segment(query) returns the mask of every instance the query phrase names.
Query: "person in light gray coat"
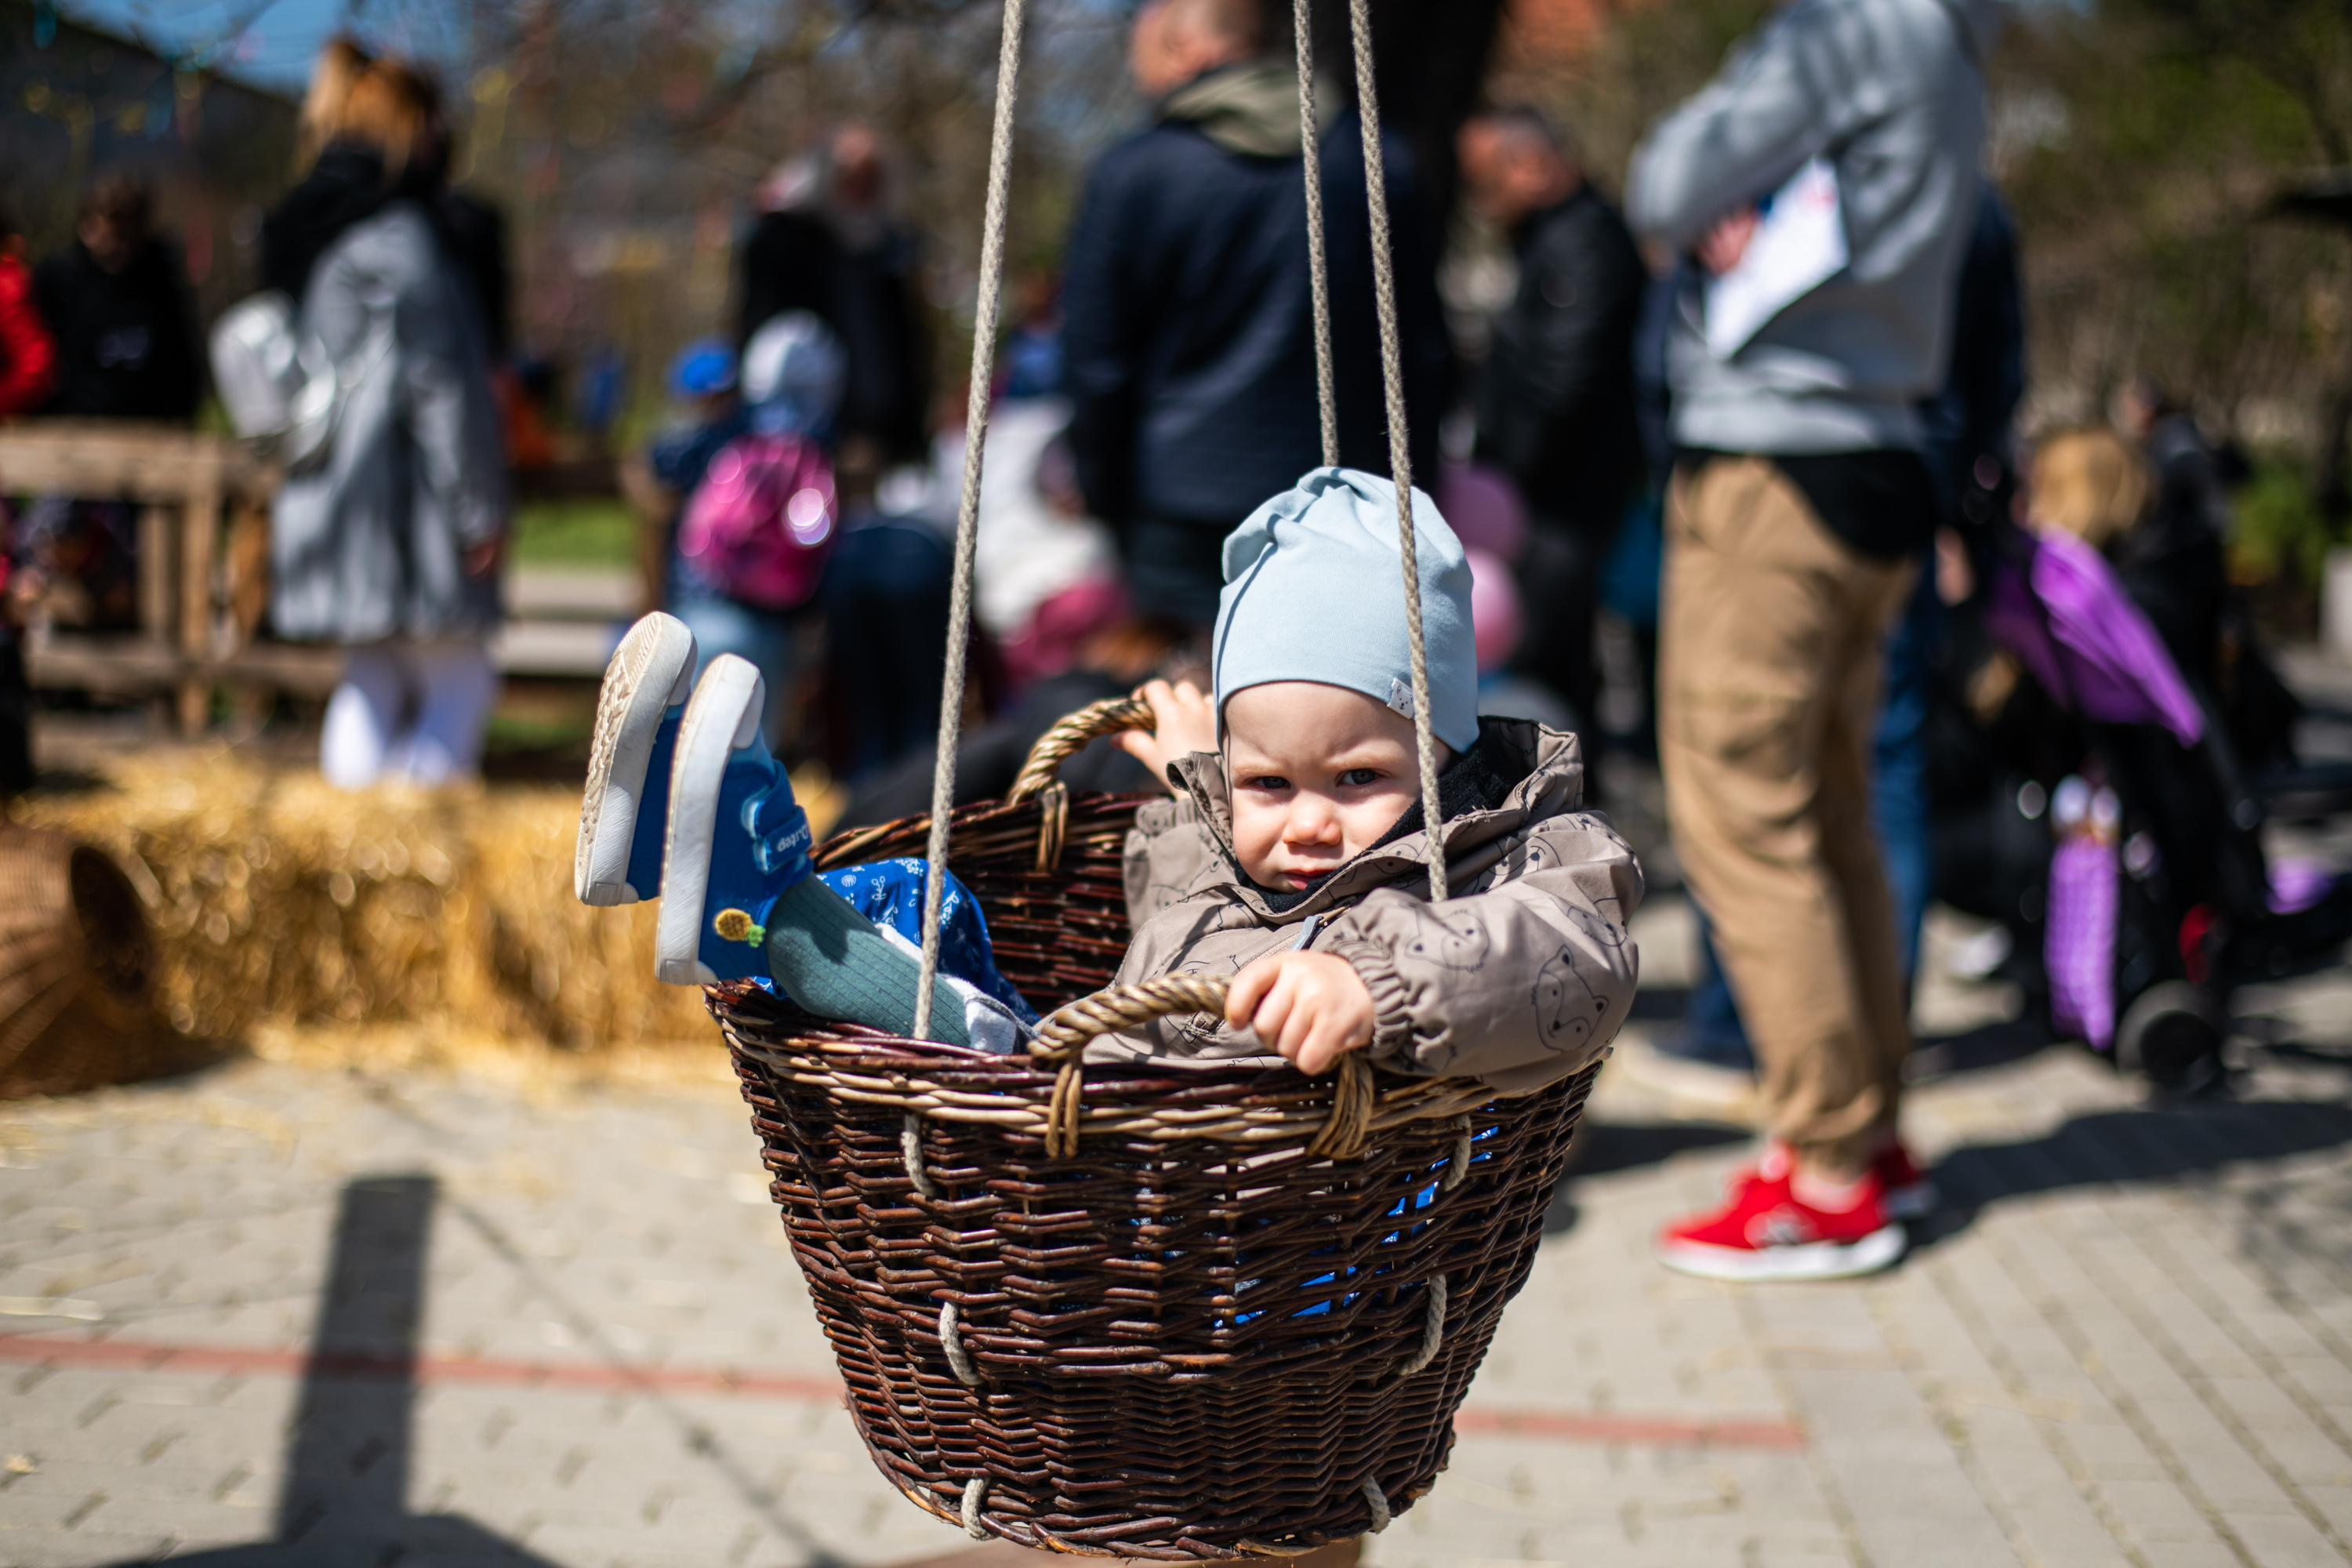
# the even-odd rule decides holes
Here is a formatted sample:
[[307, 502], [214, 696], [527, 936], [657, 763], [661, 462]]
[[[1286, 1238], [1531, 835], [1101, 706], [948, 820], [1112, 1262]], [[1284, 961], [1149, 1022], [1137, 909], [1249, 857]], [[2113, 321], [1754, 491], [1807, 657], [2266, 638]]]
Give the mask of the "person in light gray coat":
[[[1931, 1199], [1897, 1133], [1903, 1059], [1911, 1045], [1892, 906], [1872, 829], [1870, 764], [1883, 638], [1939, 516], [1917, 406], [1947, 376], [1958, 274], [1979, 203], [1986, 63], [2001, 16], [1994, 0], [1793, 0], [1735, 51], [1716, 79], [1653, 130], [1632, 161], [1626, 216], [1638, 235], [1700, 263], [1678, 304], [1668, 353], [1678, 464], [1669, 494], [1659, 674], [1659, 742], [1676, 847], [1693, 893], [1706, 911], [1759, 1060], [1761, 1119], [1774, 1145], [1721, 1210], [1669, 1227], [1660, 1243], [1666, 1262], [1698, 1274], [1751, 1279], [1839, 1276], [1887, 1267], [1906, 1244], [1901, 1219]], [[1706, 282], [1739, 266], [1772, 194], [1817, 157], [1834, 174], [1848, 261], [1731, 347], [1709, 347]]]
[[1636, 234], [1675, 252], [1694, 253], [1718, 273], [1738, 258], [1732, 239], [1753, 230], [1756, 206], [1814, 156], [1825, 157], [1836, 174], [1850, 260], [1843, 269], [1779, 312], [1727, 359], [1707, 353], [1701, 298], [1686, 293], [1674, 324], [1670, 353], [1675, 440], [1683, 448], [1719, 452], [1821, 453], [1920, 449], [1919, 401], [1940, 389], [1948, 365], [1956, 281], [1977, 207], [1985, 118], [1983, 69], [2003, 19], [1998, 0], [1795, 0], [1735, 49], [1716, 79], [1653, 129], [1633, 156], [1624, 214]]
[[311, 259], [300, 290], [299, 331], [317, 342], [338, 369], [341, 401], [330, 442], [314, 467], [289, 477], [277, 501], [273, 531], [273, 623], [280, 637], [347, 646], [346, 679], [331, 700], [322, 737], [321, 767], [331, 782], [355, 788], [386, 778], [431, 784], [475, 772], [498, 684], [487, 644], [501, 616], [497, 570], [509, 516], [505, 460], [478, 305], [435, 217], [430, 99], [405, 69], [379, 60], [352, 91], [360, 119], [345, 128], [275, 217], [281, 231], [307, 230]]

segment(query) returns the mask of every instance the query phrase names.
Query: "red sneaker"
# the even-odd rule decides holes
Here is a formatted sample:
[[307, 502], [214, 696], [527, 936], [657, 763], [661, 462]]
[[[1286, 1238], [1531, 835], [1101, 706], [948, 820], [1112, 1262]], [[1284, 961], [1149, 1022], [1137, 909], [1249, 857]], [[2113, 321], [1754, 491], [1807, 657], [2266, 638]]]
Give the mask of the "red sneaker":
[[1859, 1202], [1844, 1213], [1818, 1209], [1795, 1198], [1785, 1162], [1768, 1160], [1765, 1165], [1740, 1177], [1722, 1209], [1668, 1226], [1657, 1244], [1660, 1260], [1679, 1271], [1706, 1278], [1747, 1281], [1839, 1279], [1878, 1271], [1899, 1260], [1906, 1246], [1904, 1226], [1886, 1213], [1883, 1187], [1874, 1172], [1865, 1180]]
[[[1881, 1201], [1888, 1218], [1906, 1221], [1923, 1219], [1931, 1214], [1940, 1202], [1940, 1193], [1916, 1161], [1906, 1145], [1898, 1139], [1883, 1149], [1873, 1162], [1869, 1173], [1877, 1178], [1881, 1187]], [[1785, 1180], [1790, 1171], [1793, 1156], [1787, 1145], [1776, 1142], [1768, 1144], [1757, 1170], [1767, 1178]]]
[[1888, 1217], [1899, 1220], [1923, 1219], [1932, 1213], [1941, 1200], [1937, 1189], [1917, 1164], [1906, 1144], [1898, 1141], [1885, 1147], [1873, 1163], [1872, 1173], [1878, 1179], [1883, 1192], [1882, 1204]]

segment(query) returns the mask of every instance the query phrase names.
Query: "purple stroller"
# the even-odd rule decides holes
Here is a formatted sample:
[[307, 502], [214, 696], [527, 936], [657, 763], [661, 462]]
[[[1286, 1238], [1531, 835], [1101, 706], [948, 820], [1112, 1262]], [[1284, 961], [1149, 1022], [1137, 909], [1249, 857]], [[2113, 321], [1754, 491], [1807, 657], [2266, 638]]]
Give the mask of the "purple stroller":
[[2005, 539], [1986, 608], [1986, 627], [2080, 724], [2087, 742], [2077, 768], [2049, 793], [2052, 833], [2043, 951], [2052, 1024], [2159, 1085], [2194, 1092], [2220, 1082], [2229, 992], [2237, 984], [2327, 964], [2352, 936], [2352, 880], [2298, 864], [2267, 865], [2259, 829], [2277, 801], [2344, 794], [2343, 770], [2302, 770], [2253, 783], [2244, 777], [2210, 699], [2185, 678], [2104, 556], [2071, 535], [2016, 533]]

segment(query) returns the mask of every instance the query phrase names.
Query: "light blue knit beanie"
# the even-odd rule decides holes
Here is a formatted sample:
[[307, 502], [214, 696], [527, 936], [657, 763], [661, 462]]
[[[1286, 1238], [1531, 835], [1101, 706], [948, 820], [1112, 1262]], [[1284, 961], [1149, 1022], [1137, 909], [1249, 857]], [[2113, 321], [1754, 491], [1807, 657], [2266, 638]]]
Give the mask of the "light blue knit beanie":
[[[1223, 547], [1223, 588], [1213, 653], [1214, 696], [1221, 733], [1224, 703], [1235, 691], [1272, 681], [1311, 680], [1361, 692], [1409, 717], [1412, 710], [1412, 685], [1393, 482], [1359, 470], [1325, 466], [1309, 471], [1291, 489], [1267, 500], [1227, 537]], [[1470, 573], [1463, 548], [1426, 492], [1412, 490], [1433, 733], [1458, 753], [1475, 745], [1479, 731]]]

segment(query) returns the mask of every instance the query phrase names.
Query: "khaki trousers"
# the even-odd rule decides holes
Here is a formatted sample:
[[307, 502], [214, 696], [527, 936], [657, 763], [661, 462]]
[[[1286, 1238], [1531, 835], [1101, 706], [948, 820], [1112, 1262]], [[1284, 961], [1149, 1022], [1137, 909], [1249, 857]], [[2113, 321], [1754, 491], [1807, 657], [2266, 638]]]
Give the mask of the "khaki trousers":
[[1797, 489], [1765, 458], [1716, 458], [1678, 476], [1669, 494], [1659, 669], [1660, 744], [1673, 839], [1690, 889], [1711, 920], [1722, 961], [1759, 1058], [1763, 1130], [1832, 1173], [1857, 1174], [1894, 1130], [1909, 1028], [1891, 904], [1873, 829], [1868, 757], [1875, 724], [1883, 632], [1909, 591], [1915, 566], [1871, 561], [1830, 534]]

